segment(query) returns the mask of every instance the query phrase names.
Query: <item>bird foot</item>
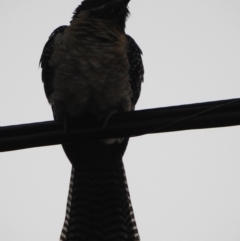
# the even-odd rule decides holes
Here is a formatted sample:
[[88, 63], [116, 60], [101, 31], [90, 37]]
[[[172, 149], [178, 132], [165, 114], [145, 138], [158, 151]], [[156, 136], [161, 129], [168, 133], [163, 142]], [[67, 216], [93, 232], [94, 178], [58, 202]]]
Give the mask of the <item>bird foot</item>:
[[66, 134], [70, 132], [71, 128], [73, 125], [74, 124], [72, 119], [68, 117], [65, 116], [63, 122], [63, 126], [65, 134]]
[[[102, 124], [102, 128], [105, 130], [106, 128], [107, 130], [108, 124], [114, 114], [118, 113], [119, 112], [115, 109], [112, 109], [108, 111], [107, 112], [102, 114], [98, 117], [98, 121]], [[122, 142], [124, 138], [108, 138], [110, 139], [105, 139], [101, 141], [105, 143], [105, 144], [109, 144], [109, 145], [111, 144], [120, 143]]]
[[100, 115], [97, 120], [102, 124], [102, 128], [105, 129], [106, 129], [110, 120], [114, 114], [118, 113], [119, 112], [115, 109], [112, 109]]

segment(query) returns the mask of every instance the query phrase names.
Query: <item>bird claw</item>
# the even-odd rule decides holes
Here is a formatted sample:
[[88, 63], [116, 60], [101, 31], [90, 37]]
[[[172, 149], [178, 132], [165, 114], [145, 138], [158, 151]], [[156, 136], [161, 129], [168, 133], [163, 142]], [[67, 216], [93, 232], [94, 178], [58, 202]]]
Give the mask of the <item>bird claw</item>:
[[98, 123], [99, 121], [102, 125], [102, 128], [105, 129], [106, 129], [110, 120], [114, 114], [118, 113], [119, 112], [115, 109], [112, 109], [110, 110], [105, 113], [101, 114], [98, 118]]
[[68, 117], [64, 117], [63, 126], [65, 134], [69, 133], [71, 129], [72, 123], [71, 119]]
[[[98, 121], [102, 124], [102, 127], [104, 130], [107, 129], [109, 122], [114, 114], [118, 113], [119, 112], [115, 109], [112, 109], [102, 114], [98, 117]], [[121, 143], [124, 139], [125, 138], [108, 138], [110, 139], [105, 139], [101, 141], [105, 143], [105, 144], [109, 144], [109, 145], [117, 143]]]

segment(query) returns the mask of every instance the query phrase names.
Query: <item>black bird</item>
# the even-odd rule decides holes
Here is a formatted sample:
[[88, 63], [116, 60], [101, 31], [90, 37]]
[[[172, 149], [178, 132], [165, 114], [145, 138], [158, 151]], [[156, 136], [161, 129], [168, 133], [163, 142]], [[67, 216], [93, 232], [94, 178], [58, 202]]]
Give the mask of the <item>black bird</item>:
[[[108, 120], [113, 112], [133, 111], [138, 100], [140, 94], [144, 71], [141, 57], [142, 53], [135, 41], [125, 33], [125, 23], [129, 14], [128, 5], [129, 0], [84, 0], [76, 9], [69, 26], [62, 26], [53, 31], [44, 47], [40, 62], [42, 69], [42, 79], [47, 98], [52, 107], [54, 120], [66, 123], [71, 127], [71, 123], [83, 120]], [[123, 139], [93, 140], [84, 140], [77, 143], [63, 144], [63, 148], [72, 165], [72, 172], [65, 220], [60, 239], [62, 241], [136, 241], [140, 240], [137, 229], [129, 194], [122, 158], [128, 143], [128, 138]]]

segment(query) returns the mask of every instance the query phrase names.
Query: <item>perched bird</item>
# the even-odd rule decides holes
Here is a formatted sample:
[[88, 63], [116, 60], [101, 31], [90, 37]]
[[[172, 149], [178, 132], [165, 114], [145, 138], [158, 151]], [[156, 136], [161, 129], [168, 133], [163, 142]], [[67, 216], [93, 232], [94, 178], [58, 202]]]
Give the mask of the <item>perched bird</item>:
[[[54, 120], [66, 123], [71, 127], [71, 123], [83, 120], [108, 120], [113, 112], [122, 112], [133, 111], [138, 100], [140, 94], [144, 71], [141, 57], [142, 53], [135, 41], [125, 33], [125, 23], [129, 14], [128, 5], [129, 0], [84, 0], [76, 9], [69, 26], [62, 26], [53, 31], [44, 47], [40, 62], [42, 69], [42, 79], [47, 98], [52, 107]], [[133, 213], [122, 158], [128, 143], [128, 138], [123, 139], [101, 140], [82, 140], [76, 143], [63, 144], [63, 148], [72, 165], [72, 171], [65, 220], [60, 239], [62, 241], [136, 241], [140, 240]]]

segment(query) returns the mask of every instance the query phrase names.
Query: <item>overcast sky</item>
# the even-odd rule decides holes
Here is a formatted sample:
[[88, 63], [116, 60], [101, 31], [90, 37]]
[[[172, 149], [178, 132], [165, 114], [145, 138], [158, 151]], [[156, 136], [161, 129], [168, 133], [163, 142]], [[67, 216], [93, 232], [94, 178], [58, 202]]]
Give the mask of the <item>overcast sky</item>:
[[[240, 150], [239, 145], [240, 127], [230, 127], [204, 130], [175, 132], [171, 133], [148, 135], [131, 139], [124, 159], [131, 197], [140, 234], [142, 241], [240, 241]], [[145, 68], [145, 79], [137, 109], [143, 109], [234, 98], [240, 98], [240, 0], [234, 0], [141, 0], [132, 0], [129, 5], [132, 13], [127, 23], [126, 32], [132, 36], [142, 49]], [[0, 126], [52, 120], [51, 109], [46, 100], [41, 81], [41, 71], [38, 67], [40, 56], [44, 45], [52, 31], [58, 26], [68, 24], [74, 10], [80, 2], [76, 0], [61, 1], [53, 0], [32, 1], [28, 0], [14, 1], [0, 1], [0, 28], [1, 32], [0, 47], [1, 84], [0, 89]], [[51, 146], [4, 153], [0, 154], [0, 239], [4, 241], [58, 241], [64, 220], [71, 167], [60, 146]]]

